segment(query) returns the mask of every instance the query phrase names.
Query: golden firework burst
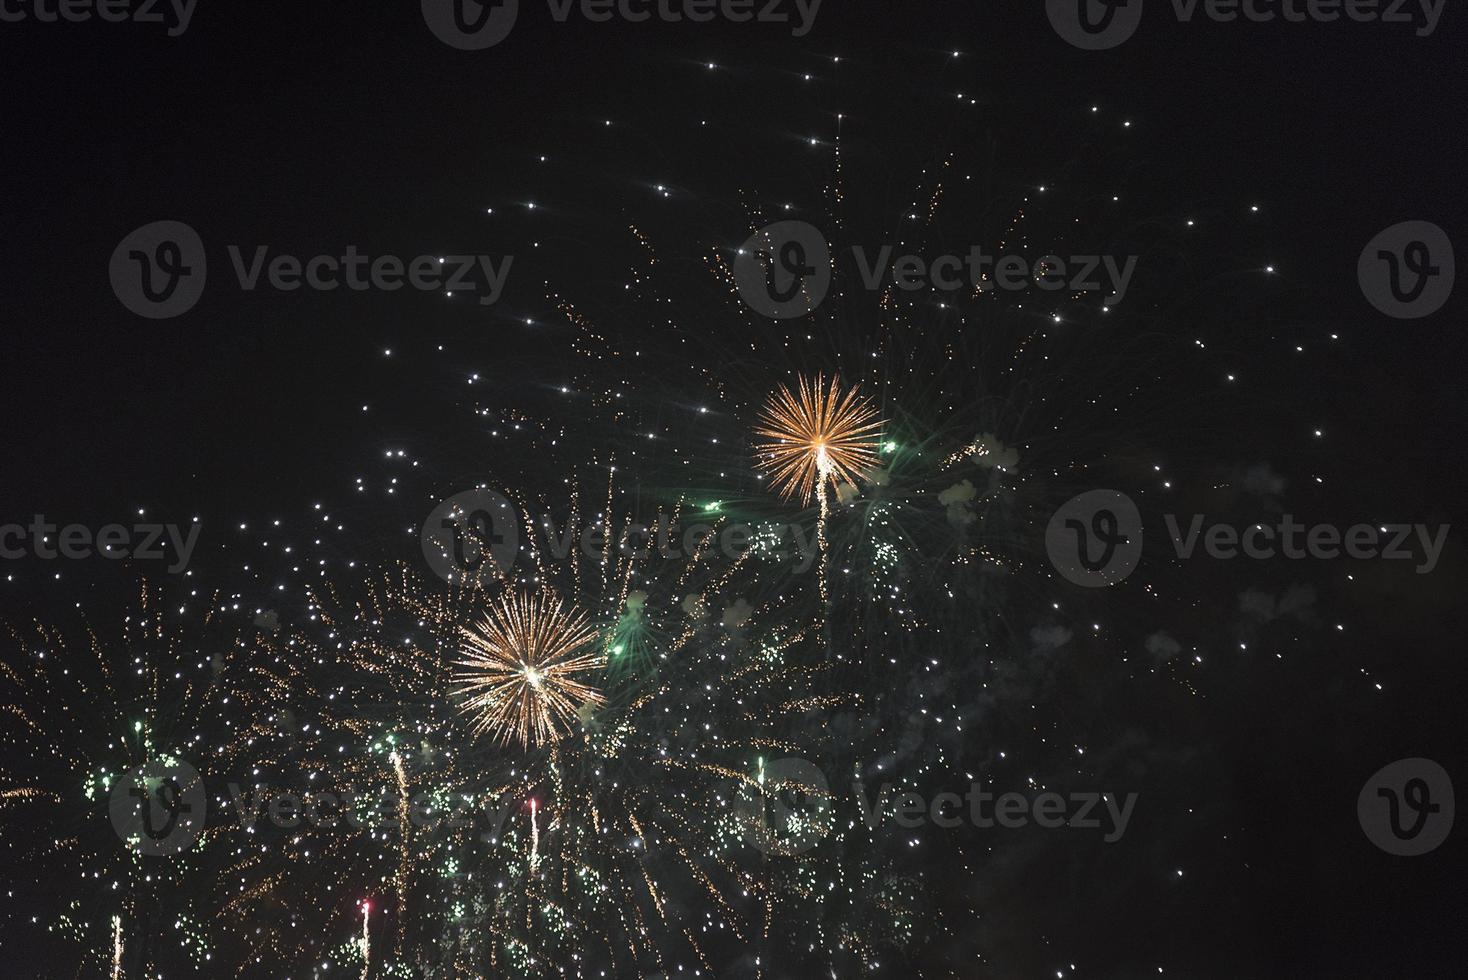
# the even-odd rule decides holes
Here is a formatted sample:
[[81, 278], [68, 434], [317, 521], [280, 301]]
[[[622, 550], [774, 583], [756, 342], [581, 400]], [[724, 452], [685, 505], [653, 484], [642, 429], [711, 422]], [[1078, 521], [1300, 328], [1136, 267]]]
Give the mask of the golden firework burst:
[[581, 708], [605, 703], [602, 694], [576, 677], [605, 665], [605, 657], [596, 645], [597, 635], [583, 612], [564, 606], [560, 599], [541, 593], [514, 593], [495, 602], [477, 625], [462, 628], [466, 659], [458, 662], [456, 694], [468, 695], [459, 708], [475, 715], [474, 732], [491, 732], [502, 745], [514, 739], [526, 748], [551, 742], [566, 734]]
[[852, 485], [859, 474], [877, 465], [881, 422], [876, 411], [854, 386], [843, 391], [839, 378], [832, 376], [828, 386], [819, 374], [815, 379], [798, 378], [794, 387], [786, 386], [779, 389], [764, 406], [756, 434], [764, 440], [757, 445], [762, 468], [769, 473], [777, 490], [785, 497], [798, 497], [808, 504], [825, 491], [827, 482]]

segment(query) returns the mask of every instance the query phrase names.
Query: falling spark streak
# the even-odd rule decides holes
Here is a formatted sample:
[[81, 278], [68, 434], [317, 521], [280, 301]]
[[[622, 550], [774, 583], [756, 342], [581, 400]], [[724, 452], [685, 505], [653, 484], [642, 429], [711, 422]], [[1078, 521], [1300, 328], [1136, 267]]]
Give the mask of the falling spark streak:
[[529, 864], [533, 873], [538, 866], [540, 861], [539, 849], [538, 804], [533, 797], [530, 802], [532, 838], [532, 846]]
[[363, 958], [363, 969], [360, 980], [368, 980], [370, 965], [370, 956], [371, 950], [369, 920], [371, 908], [371, 901], [365, 901], [361, 904], [363, 908], [362, 927], [362, 934], [359, 943]]
[[829, 508], [828, 485], [833, 469], [827, 449], [823, 446], [817, 451], [817, 466], [819, 473], [818, 491], [819, 499], [819, 513], [816, 532], [820, 562], [818, 573], [818, 581], [823, 610], [829, 605], [829, 553], [827, 545], [826, 531]]
[[122, 974], [122, 963], [124, 948], [122, 936], [122, 921], [120, 916], [112, 916], [114, 946], [113, 957], [112, 980], [121, 980]]
[[389, 757], [393, 765], [400, 796], [398, 806], [399, 836], [400, 857], [396, 885], [398, 904], [396, 952], [401, 955], [406, 922], [407, 890], [410, 859], [410, 807], [406, 772], [400, 755], [394, 750]]

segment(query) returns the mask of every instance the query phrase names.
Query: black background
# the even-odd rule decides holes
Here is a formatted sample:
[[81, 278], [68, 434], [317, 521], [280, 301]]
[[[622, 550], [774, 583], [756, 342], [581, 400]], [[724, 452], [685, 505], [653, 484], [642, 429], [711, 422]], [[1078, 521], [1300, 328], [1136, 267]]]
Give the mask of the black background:
[[[842, 112], [843, 166], [870, 214], [903, 210], [920, 171], [984, 125], [1008, 175], [1084, 174], [1092, 143], [1128, 140], [1138, 223], [1194, 216], [1217, 236], [1218, 275], [1189, 304], [1223, 341], [1209, 304], [1238, 308], [1235, 291], [1259, 291], [1234, 355], [1261, 391], [1258, 407], [1227, 436], [1328, 478], [1323, 509], [1345, 520], [1460, 521], [1465, 475], [1463, 292], [1431, 319], [1389, 321], [1363, 301], [1354, 275], [1358, 253], [1381, 228], [1412, 218], [1433, 221], [1463, 243], [1463, 11], [1449, 9], [1431, 39], [1397, 25], [1182, 24], [1153, 2], [1137, 36], [1115, 52], [1081, 53], [1056, 38], [1040, 4], [825, 2], [808, 37], [771, 25], [554, 23], [544, 5], [526, 3], [514, 33], [490, 52], [457, 52], [429, 35], [416, 4], [201, 2], [187, 34], [170, 40], [156, 24], [0, 24], [3, 322], [0, 523], [43, 513], [60, 523], [203, 519], [206, 528], [195, 567], [217, 587], [273, 587], [272, 573], [241, 577], [225, 527], [276, 519], [305, 530], [315, 501], [348, 508], [357, 476], [382, 482], [384, 453], [406, 445], [446, 470], [454, 453], [513, 452], [515, 446], [442, 436], [443, 392], [478, 371], [483, 384], [513, 394], [557, 327], [543, 279], [613, 290], [626, 225], [644, 220], [739, 226], [732, 187], [806, 188], [829, 170], [828, 150], [804, 145], [831, 136]], [[1456, 975], [1462, 908], [1451, 901], [1462, 834], [1425, 859], [1393, 859], [1369, 846], [1354, 825], [1354, 796], [1367, 775], [1396, 758], [1424, 754], [1461, 773], [1463, 535], [1457, 527], [1433, 581], [1377, 584], [1358, 593], [1351, 634], [1308, 672], [1255, 676], [1227, 718], [1199, 718], [1232, 767], [1216, 803], [1238, 832], [1227, 848], [1196, 839], [1177, 860], [1190, 877], [1166, 903], [1136, 909], [1117, 899], [1070, 912], [1093, 923], [1085, 950], [1102, 977], [1143, 943], [1168, 976], [1359, 977]], [[226, 241], [312, 255], [355, 244], [371, 254], [515, 253], [505, 298], [489, 311], [429, 293], [242, 293], [227, 282]], [[112, 295], [105, 270], [115, 244], [134, 227], [165, 218], [191, 223], [210, 245], [211, 284], [198, 308], [174, 321], [135, 318]], [[29, 559], [0, 569], [0, 615], [18, 620], [117, 592], [117, 569], [97, 562], [53, 568]], [[1386, 686], [1367, 715], [1342, 708], [1331, 692], [1364, 665]], [[1070, 954], [1038, 935], [1000, 964], [1064, 962]], [[1265, 250], [1281, 272], [1267, 283], [1235, 276], [1237, 255]], [[1040, 976], [948, 960], [939, 976]], [[1034, 894], [1035, 917], [1066, 896]], [[1258, 202], [1267, 224], [1251, 225], [1246, 202]], [[1121, 930], [1112, 920], [1157, 916]]]

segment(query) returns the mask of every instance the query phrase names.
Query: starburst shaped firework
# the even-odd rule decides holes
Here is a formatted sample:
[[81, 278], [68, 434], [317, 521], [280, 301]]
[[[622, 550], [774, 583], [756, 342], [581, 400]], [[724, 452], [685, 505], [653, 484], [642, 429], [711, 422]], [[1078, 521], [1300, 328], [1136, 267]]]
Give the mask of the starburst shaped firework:
[[546, 745], [563, 735], [583, 705], [599, 706], [605, 700], [599, 691], [576, 678], [605, 664], [604, 654], [595, 647], [597, 636], [584, 613], [564, 606], [560, 599], [538, 593], [518, 593], [501, 598], [475, 627], [463, 627], [467, 658], [459, 662], [459, 694], [469, 694], [461, 709], [476, 715], [475, 732], [491, 732], [502, 744], [517, 739], [523, 747]]
[[853, 485], [860, 474], [877, 465], [881, 422], [876, 411], [854, 386], [843, 390], [839, 377], [832, 376], [828, 385], [819, 374], [815, 379], [799, 378], [794, 387], [781, 387], [762, 409], [757, 435], [764, 439], [758, 446], [762, 467], [770, 474], [782, 497], [798, 497], [808, 504], [831, 483]]
[[840, 379], [833, 375], [828, 386], [821, 374], [812, 379], [800, 377], [793, 388], [784, 385], [764, 405], [756, 434], [764, 440], [758, 444], [761, 468], [768, 472], [781, 496], [819, 502], [817, 537], [821, 560], [818, 578], [823, 605], [829, 603], [829, 550], [826, 535], [830, 485], [854, 487], [859, 475], [877, 466], [882, 422], [871, 404], [854, 386], [843, 390]]

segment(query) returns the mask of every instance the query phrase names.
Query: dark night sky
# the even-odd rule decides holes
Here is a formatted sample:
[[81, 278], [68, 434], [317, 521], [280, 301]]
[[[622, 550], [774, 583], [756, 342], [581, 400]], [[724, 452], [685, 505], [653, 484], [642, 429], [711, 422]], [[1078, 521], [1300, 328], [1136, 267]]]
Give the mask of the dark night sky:
[[[18, 511], [64, 502], [70, 486], [86, 498], [105, 482], [123, 501], [232, 485], [248, 500], [277, 479], [288, 489], [330, 449], [293, 422], [305, 415], [325, 422], [381, 383], [376, 352], [412, 319], [440, 313], [426, 297], [294, 296], [206, 302], [187, 323], [144, 324], [125, 315], [98, 274], [122, 233], [163, 214], [193, 223], [210, 240], [264, 242], [283, 250], [324, 250], [353, 241], [382, 249], [513, 248], [530, 229], [480, 220], [485, 206], [532, 197], [545, 180], [559, 181], [557, 202], [584, 232], [559, 244], [589, 252], [636, 206], [632, 175], [666, 170], [692, 194], [733, 185], [811, 178], [818, 163], [778, 152], [836, 112], [850, 110], [851, 171], [899, 208], [912, 175], [956, 129], [940, 94], [971, 90], [997, 121], [1005, 167], [1021, 174], [1083, 151], [1064, 145], [1072, 107], [1097, 101], [1145, 125], [1133, 167], [1157, 211], [1184, 201], [1203, 215], [1243, 196], [1268, 201], [1281, 266], [1293, 271], [1270, 315], [1278, 324], [1347, 322], [1360, 315], [1352, 269], [1369, 230], [1422, 214], [1450, 229], [1458, 215], [1462, 146], [1454, 124], [1452, 17], [1426, 42], [1399, 31], [1184, 27], [1153, 18], [1117, 58], [1085, 54], [1059, 44], [1036, 11], [979, 13], [969, 4], [937, 4], [919, 14], [832, 5], [803, 40], [761, 28], [556, 24], [537, 7], [488, 58], [456, 53], [427, 34], [414, 7], [348, 16], [315, 4], [277, 14], [255, 4], [231, 9], [202, 8], [181, 41], [140, 25], [12, 25], [2, 37], [13, 98], [3, 114], [12, 347], [4, 380], [15, 424], [6, 428]], [[1385, 481], [1420, 465], [1423, 477], [1445, 477], [1460, 413], [1450, 397], [1463, 344], [1450, 316], [1358, 334], [1346, 377], [1300, 378], [1316, 403], [1366, 415], [1349, 425], [1390, 423], [1367, 438]], [[544, 312], [535, 280], [521, 275], [496, 315]], [[572, 179], [596, 160], [608, 162], [599, 184]], [[487, 355], [528, 339], [502, 327]], [[712, 78], [689, 70], [707, 59], [728, 67]], [[692, 117], [713, 119], [714, 135], [691, 134]], [[797, 72], [820, 71], [820, 84], [799, 89]], [[620, 124], [601, 134], [586, 123], [606, 116]], [[834, 54], [852, 63], [837, 76], [825, 67]], [[965, 52], [956, 67], [942, 56], [953, 47]]]
[[[770, 26], [554, 23], [544, 4], [525, 3], [512, 36], [488, 52], [453, 51], [427, 32], [416, 4], [203, 2], [180, 39], [147, 25], [0, 23], [0, 171], [5, 333], [0, 524], [39, 513], [66, 522], [204, 519], [198, 573], [212, 587], [249, 592], [289, 579], [284, 568], [242, 575], [235, 524], [282, 519], [304, 539], [317, 500], [375, 528], [379, 541], [338, 543], [338, 555], [395, 553], [400, 523], [351, 499], [356, 478], [383, 483], [383, 453], [408, 445], [439, 486], [476, 471], [488, 453], [526, 452], [466, 422], [465, 374], [479, 372], [488, 405], [542, 404], [564, 334], [546, 286], [613, 305], [630, 257], [627, 225], [736, 243], [745, 235], [740, 191], [816, 201], [831, 169], [826, 140], [842, 112], [842, 164], [852, 221], [877, 236], [907, 209], [923, 172], [952, 151], [987, 173], [1006, 202], [1043, 179], [1079, 185], [1101, 172], [1128, 190], [1119, 239], [1142, 242], [1158, 327], [1205, 333], [1256, 392], [1195, 432], [1174, 427], [1165, 442], [1196, 478], [1243, 460], [1267, 462], [1296, 481], [1327, 477], [1308, 502], [1324, 520], [1461, 522], [1468, 471], [1463, 290], [1428, 320], [1391, 321], [1364, 302], [1355, 274], [1358, 253], [1378, 230], [1408, 218], [1433, 221], [1464, 243], [1463, 11], [1449, 9], [1433, 38], [1375, 25], [1180, 25], [1154, 0], [1139, 34], [1117, 52], [1081, 53], [1056, 38], [1039, 3], [825, 3], [808, 37]], [[1388, 761], [1420, 754], [1462, 771], [1463, 535], [1455, 525], [1441, 569], [1428, 582], [1384, 575], [1322, 601], [1322, 616], [1349, 613], [1349, 637], [1327, 637], [1286, 668], [1259, 662], [1208, 678], [1206, 703], [1151, 718], [1179, 741], [1207, 744], [1210, 833], [1126, 852], [1115, 881], [1072, 881], [1069, 891], [1013, 888], [1002, 922], [1062, 920], [1063, 928], [983, 932], [987, 966], [970, 966], [967, 940], [941, 942], [919, 962], [929, 975], [1031, 977], [1081, 943], [1097, 977], [1133, 978], [1136, 962], [1176, 964], [1167, 977], [1449, 977], [1461, 969], [1461, 900], [1449, 900], [1463, 836], [1412, 862], [1370, 848], [1353, 819], [1360, 783]], [[517, 257], [502, 300], [488, 310], [430, 293], [245, 293], [227, 284], [226, 241], [296, 252], [511, 253]], [[107, 259], [128, 230], [164, 218], [191, 223], [210, 245], [210, 291], [187, 316], [155, 323], [126, 312], [109, 289]], [[126, 571], [97, 561], [52, 569], [30, 559], [0, 573], [0, 619], [22, 620], [125, 593]], [[1139, 896], [1132, 871], [1152, 859], [1189, 867], [1188, 890]], [[1208, 393], [1181, 391], [1182, 419], [1208, 419]], [[1197, 241], [1158, 228], [1187, 215], [1208, 228]], [[1282, 271], [1268, 280], [1242, 272], [1262, 253]], [[1353, 678], [1363, 667], [1387, 689], [1368, 698]], [[1037, 860], [1036, 882], [1066, 881], [1068, 872]], [[1224, 602], [1245, 584], [1223, 575], [1213, 586]], [[1109, 126], [1085, 118], [1089, 105], [1103, 106]]]

